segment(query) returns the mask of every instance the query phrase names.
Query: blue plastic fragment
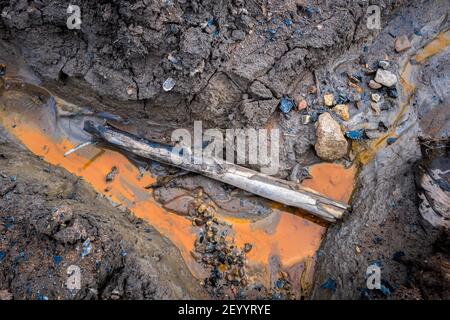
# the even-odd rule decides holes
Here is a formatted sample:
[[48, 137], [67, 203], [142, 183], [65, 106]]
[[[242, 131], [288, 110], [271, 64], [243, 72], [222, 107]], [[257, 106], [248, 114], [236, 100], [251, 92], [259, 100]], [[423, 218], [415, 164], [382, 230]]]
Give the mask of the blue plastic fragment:
[[322, 289], [328, 289], [332, 291], [334, 293], [336, 290], [337, 285], [335, 280], [331, 278], [328, 278], [325, 283], [324, 282], [321, 286]]
[[81, 253], [81, 257], [85, 257], [86, 256], [91, 252], [92, 248], [92, 246], [90, 244], [90, 240], [88, 239], [84, 241], [82, 246], [83, 246], [82, 252]]
[[291, 111], [295, 104], [294, 103], [293, 99], [286, 97], [282, 97], [282, 98], [280, 102], [280, 109], [283, 113], [287, 113]]
[[396, 143], [394, 142], [398, 139], [394, 137], [389, 137], [387, 140], [387, 144], [390, 145], [394, 143]]
[[283, 20], [285, 21], [283, 21], [286, 26], [291, 27], [292, 25], [292, 20], [287, 18], [285, 19]]
[[2, 251], [0, 251], [0, 263], [6, 256], [6, 252]]
[[358, 130], [351, 130], [346, 132], [345, 135], [348, 138], [352, 140], [362, 140], [367, 138], [366, 134], [365, 133], [364, 129], [360, 129]]
[[282, 279], [278, 279], [275, 284], [276, 288], [278, 289], [282, 289], [284, 287], [285, 281]]
[[57, 265], [58, 265], [62, 262], [63, 258], [62, 257], [57, 255], [58, 256], [53, 256], [53, 262]]
[[214, 24], [215, 20], [216, 19], [212, 18], [208, 20], [208, 26], [212, 26]]

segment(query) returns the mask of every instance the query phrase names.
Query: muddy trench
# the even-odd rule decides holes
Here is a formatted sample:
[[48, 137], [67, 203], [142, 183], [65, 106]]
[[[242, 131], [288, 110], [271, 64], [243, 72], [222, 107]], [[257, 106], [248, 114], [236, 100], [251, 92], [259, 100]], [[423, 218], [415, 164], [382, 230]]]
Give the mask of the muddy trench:
[[[0, 299], [449, 299], [450, 276], [448, 231], [450, 226], [450, 125], [449, 2], [444, 0], [414, 1], [369, 1], [381, 11], [381, 28], [369, 28], [368, 1], [253, 0], [213, 1], [190, 0], [140, 1], [10, 1], [0, 2]], [[330, 223], [304, 210], [273, 201], [210, 178], [138, 156], [98, 141], [72, 152], [74, 148], [93, 139], [83, 128], [86, 121], [109, 125], [140, 138], [171, 145], [171, 132], [181, 128], [194, 132], [194, 121], [202, 121], [203, 129], [263, 129], [280, 132], [279, 143], [279, 168], [274, 176], [350, 207], [340, 220]], [[68, 4], [79, 6], [82, 15], [80, 29], [68, 29]], [[377, 288], [368, 288], [370, 273], [374, 268], [381, 271]], [[262, 170], [261, 164], [244, 164], [248, 169]]]

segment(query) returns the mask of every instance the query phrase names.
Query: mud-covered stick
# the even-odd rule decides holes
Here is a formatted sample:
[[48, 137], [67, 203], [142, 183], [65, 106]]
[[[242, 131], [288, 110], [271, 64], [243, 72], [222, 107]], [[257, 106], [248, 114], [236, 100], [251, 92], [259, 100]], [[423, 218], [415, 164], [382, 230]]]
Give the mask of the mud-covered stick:
[[[186, 161], [187, 156], [170, 146], [153, 142], [133, 135], [108, 125], [103, 125], [90, 121], [85, 121], [84, 130], [89, 133], [97, 140], [108, 145], [115, 147], [142, 157], [178, 167], [188, 171], [194, 172], [234, 186], [268, 199], [290, 206], [302, 209], [326, 221], [333, 222], [342, 217], [348, 206], [328, 198], [311, 189], [283, 180], [271, 177], [255, 171], [215, 158], [202, 158], [201, 162], [194, 161], [192, 156], [190, 161]], [[183, 149], [191, 155], [189, 150]]]

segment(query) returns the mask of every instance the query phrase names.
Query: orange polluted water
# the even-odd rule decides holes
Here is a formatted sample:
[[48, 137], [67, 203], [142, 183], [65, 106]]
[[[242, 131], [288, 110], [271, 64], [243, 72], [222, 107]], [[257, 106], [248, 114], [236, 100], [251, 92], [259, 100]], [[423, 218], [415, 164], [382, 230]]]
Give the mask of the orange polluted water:
[[[188, 219], [161, 207], [144, 187], [156, 181], [147, 170], [143, 173], [125, 156], [119, 152], [90, 145], [66, 157], [62, 155], [79, 143], [57, 128], [52, 130], [46, 124], [49, 115], [44, 112], [29, 112], [35, 108], [42, 108], [38, 100], [17, 98], [29, 94], [11, 90], [2, 90], [0, 98], [0, 123], [7, 132], [18, 140], [36, 155], [41, 156], [46, 162], [62, 167], [90, 183], [97, 192], [111, 199], [112, 203], [126, 207], [138, 217], [143, 219], [153, 226], [177, 246], [188, 267], [195, 277], [202, 278], [206, 276], [205, 269], [191, 257], [196, 235], [200, 229], [194, 227]], [[315, 253], [319, 247], [325, 228], [297, 214], [286, 211], [280, 206], [275, 206], [269, 216], [255, 222], [243, 218], [221, 217], [231, 223], [236, 244], [241, 247], [247, 242], [253, 244], [253, 249], [247, 254], [247, 263], [249, 280], [262, 281], [267, 287], [273, 282], [278, 271], [289, 271], [294, 282], [301, 278], [310, 283]], [[335, 164], [317, 164], [310, 169], [313, 178], [305, 181], [304, 185], [315, 189], [336, 200], [348, 202], [354, 186], [354, 178], [357, 171], [353, 168], [347, 169]], [[107, 182], [105, 178], [114, 166], [118, 169], [114, 181]]]

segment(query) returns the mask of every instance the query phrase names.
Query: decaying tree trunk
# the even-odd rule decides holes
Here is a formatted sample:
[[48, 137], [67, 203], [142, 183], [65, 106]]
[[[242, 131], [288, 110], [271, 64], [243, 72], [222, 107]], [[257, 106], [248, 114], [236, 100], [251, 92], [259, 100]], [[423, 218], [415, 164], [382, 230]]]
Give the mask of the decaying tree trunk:
[[[186, 153], [175, 152], [173, 147], [146, 140], [107, 125], [98, 124], [87, 120], [84, 124], [84, 130], [92, 135], [95, 140], [115, 147], [142, 157], [178, 167], [188, 171], [194, 172], [234, 186], [268, 199], [287, 205], [302, 209], [326, 221], [333, 222], [342, 217], [348, 206], [332, 200], [311, 189], [283, 180], [271, 177], [249, 169], [215, 158], [202, 158], [202, 162], [186, 161]], [[183, 151], [192, 155], [190, 150], [183, 149]]]

